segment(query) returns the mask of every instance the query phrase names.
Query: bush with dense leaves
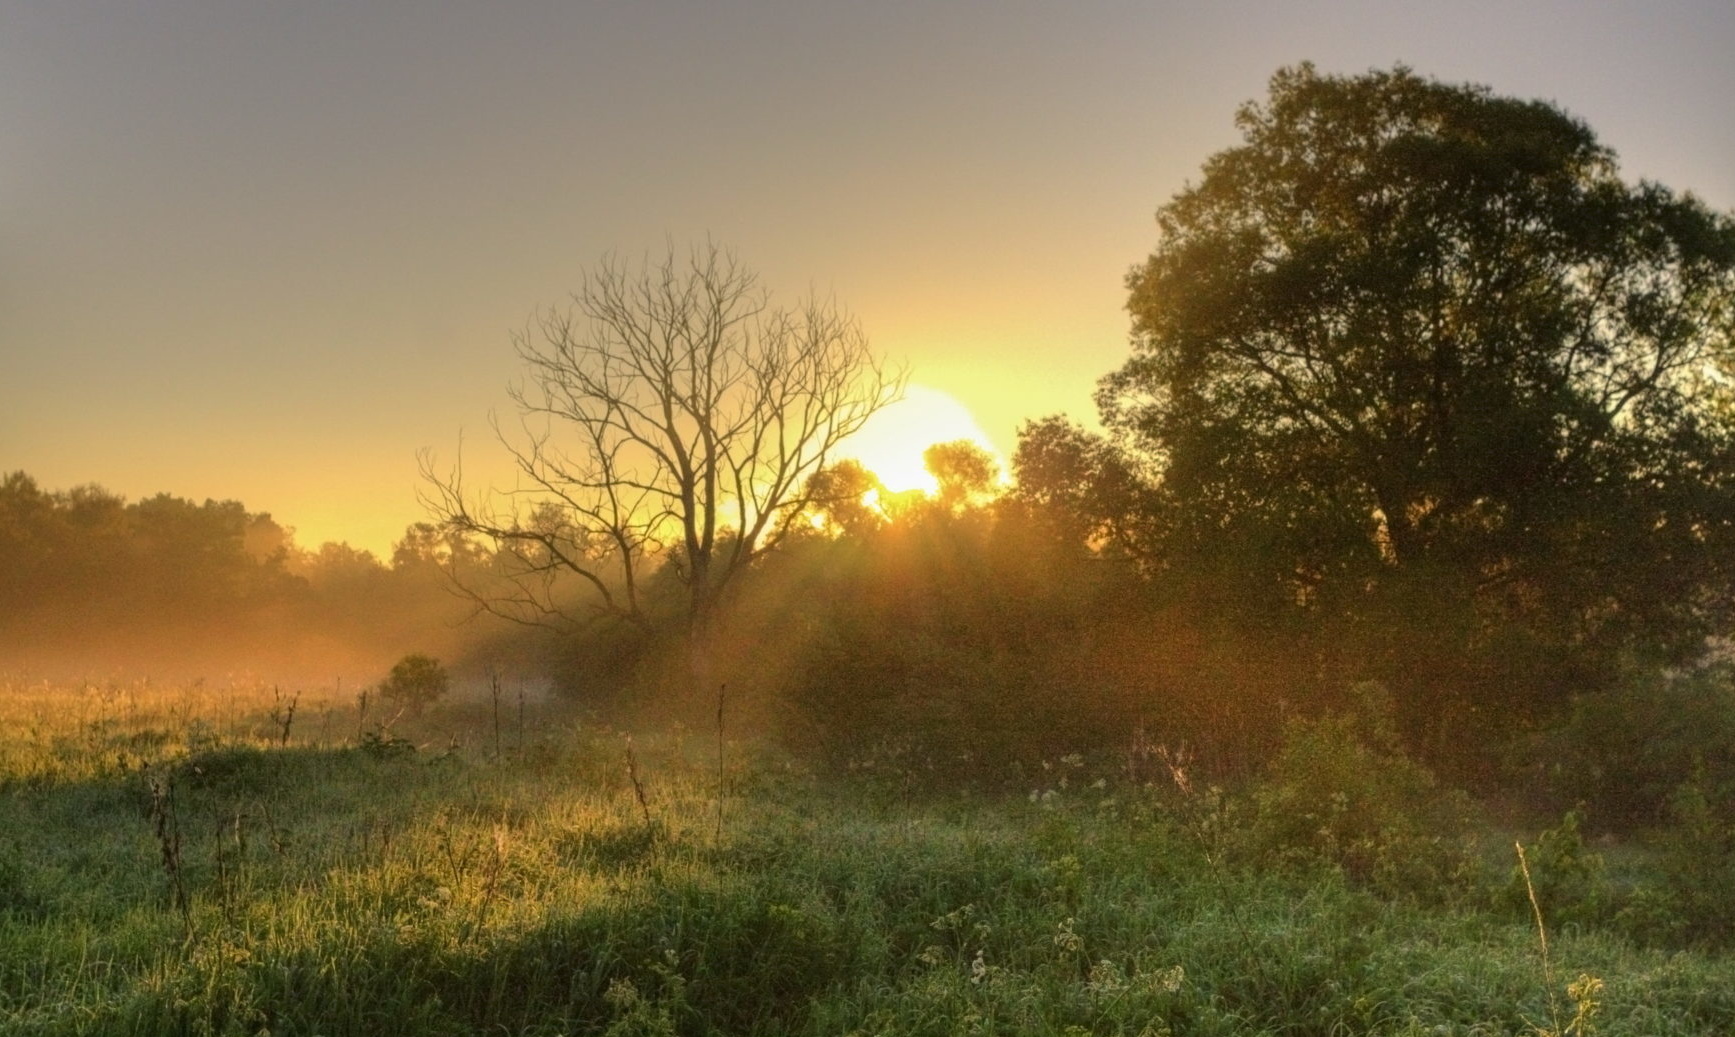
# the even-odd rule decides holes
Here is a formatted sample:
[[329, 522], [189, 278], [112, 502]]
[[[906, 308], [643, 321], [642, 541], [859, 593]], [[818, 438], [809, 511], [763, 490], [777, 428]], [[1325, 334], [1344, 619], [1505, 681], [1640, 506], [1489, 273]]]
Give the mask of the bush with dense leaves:
[[388, 677], [379, 687], [380, 694], [387, 700], [418, 714], [425, 708], [445, 696], [450, 686], [450, 676], [438, 660], [424, 654], [411, 654], [403, 657], [392, 669]]
[[1441, 789], [1430, 771], [1404, 754], [1393, 726], [1390, 697], [1380, 685], [1364, 685], [1354, 690], [1363, 704], [1356, 711], [1292, 722], [1280, 749], [1252, 791], [1253, 815], [1245, 832], [1247, 850], [1268, 861], [1337, 867], [1352, 879], [1389, 894], [1441, 900], [1466, 887], [1475, 867], [1463, 835], [1468, 829], [1468, 800], [1460, 793]]
[[1694, 780], [1735, 787], [1735, 666], [1724, 663], [1670, 673], [1647, 671], [1631, 677], [1613, 689], [1579, 697], [1568, 719], [1536, 742], [1531, 769], [1539, 775], [1556, 809], [1582, 803], [1588, 808], [1588, 822], [1600, 827], [1647, 827], [1670, 819], [1675, 791]]

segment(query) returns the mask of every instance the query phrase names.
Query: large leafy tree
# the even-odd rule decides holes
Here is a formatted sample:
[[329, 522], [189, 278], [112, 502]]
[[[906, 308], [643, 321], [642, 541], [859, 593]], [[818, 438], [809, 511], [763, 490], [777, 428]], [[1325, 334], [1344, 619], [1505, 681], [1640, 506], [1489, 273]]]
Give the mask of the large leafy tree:
[[1392, 671], [1414, 670], [1422, 644], [1499, 657], [1517, 640], [1580, 659], [1589, 647], [1691, 649], [1727, 603], [1732, 486], [1729, 424], [1706, 389], [1735, 337], [1735, 221], [1661, 185], [1622, 181], [1613, 155], [1584, 124], [1553, 106], [1423, 78], [1404, 68], [1337, 78], [1306, 65], [1278, 72], [1266, 100], [1238, 111], [1243, 142], [1207, 160], [1202, 177], [1158, 211], [1159, 246], [1129, 277], [1134, 355], [1100, 387], [1104, 417], [1160, 470], [1167, 549], [1177, 557], [1226, 559], [1255, 596], [1279, 608], [1351, 618], [1377, 634]]

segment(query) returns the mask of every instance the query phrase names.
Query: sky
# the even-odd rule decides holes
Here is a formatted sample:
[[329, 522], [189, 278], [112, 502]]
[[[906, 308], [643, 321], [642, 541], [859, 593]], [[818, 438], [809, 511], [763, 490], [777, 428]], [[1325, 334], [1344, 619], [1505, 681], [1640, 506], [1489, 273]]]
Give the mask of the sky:
[[1554, 102], [1584, 120], [1621, 156], [1623, 172], [1694, 192], [1720, 210], [1735, 209], [1735, 5], [1725, 0], [1627, 2], [971, 2], [415, 0], [0, 0], [0, 471], [24, 470], [50, 489], [94, 482], [122, 495], [236, 499], [295, 528], [303, 547], [338, 539], [382, 553], [422, 511], [416, 500], [418, 450], [487, 461], [488, 413], [510, 411], [505, 389], [518, 373], [510, 338], [538, 308], [560, 303], [607, 251], [632, 256], [706, 238], [731, 246], [781, 299], [833, 294], [919, 386], [958, 400], [1004, 456], [1023, 421], [1062, 411], [1089, 422], [1094, 383], [1127, 357], [1124, 275], [1156, 245], [1153, 215], [1217, 151], [1236, 143], [1234, 108], [1262, 96], [1273, 71], [1308, 59], [1336, 74], [1406, 63], [1424, 75]]

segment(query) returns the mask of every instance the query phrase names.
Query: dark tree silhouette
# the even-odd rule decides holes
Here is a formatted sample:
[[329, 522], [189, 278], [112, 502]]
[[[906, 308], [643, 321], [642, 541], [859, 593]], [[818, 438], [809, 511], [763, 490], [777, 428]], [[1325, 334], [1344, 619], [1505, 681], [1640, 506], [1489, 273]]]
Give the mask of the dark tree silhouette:
[[935, 479], [938, 485], [937, 503], [944, 509], [954, 511], [984, 500], [991, 496], [1000, 473], [998, 464], [990, 453], [974, 442], [966, 439], [929, 445], [923, 452], [924, 467]]
[[644, 594], [648, 566], [677, 564], [686, 593], [682, 611], [696, 685], [708, 686], [706, 642], [719, 598], [745, 567], [786, 538], [809, 509], [814, 474], [824, 468], [838, 444], [901, 392], [902, 374], [886, 369], [855, 320], [831, 302], [811, 297], [795, 310], [775, 308], [753, 274], [715, 245], [633, 268], [611, 257], [586, 278], [569, 309], [546, 310], [514, 342], [527, 379], [511, 391], [520, 418], [515, 429], [495, 428], [515, 460], [521, 482], [511, 489], [477, 495], [467, 491], [458, 468], [443, 473], [424, 457], [425, 502], [444, 528], [492, 543], [500, 578], [472, 591], [480, 605], [522, 622], [565, 623], [577, 617], [567, 588], [574, 577], [588, 590], [578, 609], [649, 625]]
[[1058, 415], [1027, 422], [1019, 430], [1018, 443], [1011, 462], [1014, 479], [1013, 498], [1063, 542], [1146, 564], [1155, 562], [1143, 518], [1150, 510], [1152, 487], [1133, 459], [1106, 438]]
[[[1321, 75], [1308, 65], [1277, 73], [1268, 98], [1237, 113], [1244, 142], [1207, 160], [1203, 177], [1159, 210], [1159, 247], [1129, 278], [1134, 356], [1100, 386], [1105, 419], [1160, 470], [1168, 551], [1225, 558], [1270, 600], [1359, 614], [1370, 627], [1428, 626], [1430, 640], [1491, 645], [1515, 630], [1564, 650], [1647, 647], [1689, 652], [1728, 605], [1732, 480], [1730, 425], [1702, 387], [1735, 335], [1735, 221], [1656, 184], [1622, 182], [1612, 153], [1581, 123], [1552, 106], [1425, 79], [1402, 68], [1347, 78]], [[1390, 660], [1399, 671], [1425, 663], [1415, 656]], [[1423, 641], [1392, 646], [1400, 657]]]
[[411, 654], [403, 657], [392, 668], [387, 678], [379, 687], [381, 697], [418, 715], [428, 706], [445, 696], [450, 686], [449, 674], [438, 660], [424, 654]]
[[873, 498], [886, 492], [879, 478], [853, 458], [847, 458], [817, 471], [811, 478], [807, 491], [812, 507], [826, 526], [848, 535], [860, 535], [874, 531], [883, 525], [885, 516]]

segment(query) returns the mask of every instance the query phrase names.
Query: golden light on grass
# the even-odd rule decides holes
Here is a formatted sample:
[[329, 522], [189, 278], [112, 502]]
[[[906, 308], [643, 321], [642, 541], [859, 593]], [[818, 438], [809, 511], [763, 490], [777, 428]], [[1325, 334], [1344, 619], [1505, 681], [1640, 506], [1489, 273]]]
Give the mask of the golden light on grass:
[[858, 460], [863, 467], [876, 475], [889, 493], [898, 494], [914, 490], [932, 495], [937, 489], [937, 482], [924, 466], [923, 451], [935, 444], [968, 439], [992, 455], [1003, 471], [1006, 464], [969, 409], [950, 394], [927, 386], [909, 384], [902, 399], [875, 414], [860, 431], [842, 444], [841, 455]]

